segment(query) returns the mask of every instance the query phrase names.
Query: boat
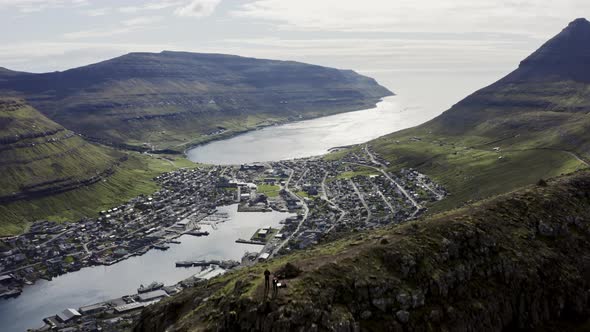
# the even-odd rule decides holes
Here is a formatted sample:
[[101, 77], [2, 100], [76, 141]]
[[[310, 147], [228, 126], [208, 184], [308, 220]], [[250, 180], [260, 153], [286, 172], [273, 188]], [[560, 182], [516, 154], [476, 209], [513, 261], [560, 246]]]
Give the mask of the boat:
[[163, 287], [164, 285], [163, 283], [154, 281], [155, 282], [153, 282], [147, 286], [140, 285], [140, 286], [137, 290], [139, 294], [144, 293], [145, 293], [157, 290]]
[[153, 245], [154, 250], [155, 249], [164, 251], [170, 248], [171, 247], [165, 244], [155, 244], [157, 245]]
[[188, 235], [199, 236], [208, 236], [209, 234], [209, 232], [207, 231], [192, 231], [187, 233]]
[[190, 261], [178, 261], [180, 262], [176, 262], [176, 267], [193, 267], [194, 263]]

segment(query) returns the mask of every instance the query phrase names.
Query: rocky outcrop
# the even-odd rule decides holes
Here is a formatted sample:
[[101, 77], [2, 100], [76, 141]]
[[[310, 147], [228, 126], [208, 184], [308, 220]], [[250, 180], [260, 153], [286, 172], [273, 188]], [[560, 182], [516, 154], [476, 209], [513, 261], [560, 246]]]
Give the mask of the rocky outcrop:
[[[201, 285], [176, 297], [145, 310], [134, 331], [190, 331], [199, 330], [222, 331], [445, 331], [558, 330], [572, 330], [583, 325], [590, 317], [590, 172], [581, 172], [572, 176], [550, 181], [548, 185], [536, 186], [457, 211], [385, 230], [351, 236], [347, 239], [321, 246], [311, 252], [301, 253], [256, 267], [242, 270]], [[286, 278], [287, 287], [276, 300], [264, 301], [260, 288], [262, 271], [269, 266], [276, 270], [287, 263], [295, 265], [300, 272]]]

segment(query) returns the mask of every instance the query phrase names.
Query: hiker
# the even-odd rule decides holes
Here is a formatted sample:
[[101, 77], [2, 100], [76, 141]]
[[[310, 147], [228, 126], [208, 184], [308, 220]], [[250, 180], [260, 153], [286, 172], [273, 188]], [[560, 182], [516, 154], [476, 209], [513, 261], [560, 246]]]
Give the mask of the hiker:
[[278, 293], [278, 285], [279, 281], [277, 277], [274, 277], [272, 282], [273, 284], [273, 298], [277, 298], [276, 297]]
[[265, 282], [265, 295], [269, 293], [268, 292], [270, 287], [270, 274], [271, 274], [269, 270], [267, 268], [264, 272]]

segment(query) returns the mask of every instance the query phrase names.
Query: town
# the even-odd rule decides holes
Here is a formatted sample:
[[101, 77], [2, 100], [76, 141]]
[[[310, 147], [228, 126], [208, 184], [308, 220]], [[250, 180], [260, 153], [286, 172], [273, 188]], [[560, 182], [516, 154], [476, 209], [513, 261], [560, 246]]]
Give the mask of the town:
[[[291, 212], [278, 229], [270, 227], [260, 229], [248, 239], [234, 239], [239, 243], [257, 244], [261, 251], [244, 255], [241, 262], [223, 261], [176, 262], [176, 266], [191, 266], [214, 267], [222, 272], [313, 246], [331, 234], [353, 230], [363, 231], [414, 219], [424, 212], [428, 204], [443, 199], [447, 194], [446, 190], [423, 174], [411, 169], [403, 169], [396, 173], [388, 171], [388, 165], [365, 145], [337, 158], [328, 156], [236, 166], [199, 166], [192, 169], [182, 169], [155, 177], [161, 189], [152, 195], [136, 197], [125, 204], [101, 212], [97, 218], [85, 218], [76, 223], [62, 223], [39, 221], [33, 224], [27, 233], [16, 237], [2, 239], [0, 243], [0, 297], [18, 296], [26, 285], [30, 285], [40, 278], [47, 279], [93, 265], [111, 265], [135, 255], [141, 255], [150, 250], [165, 250], [182, 235], [209, 236], [209, 232], [201, 230], [204, 225], [214, 226], [227, 221], [228, 217], [216, 211], [219, 206], [239, 204], [238, 213], [274, 211]], [[181, 287], [168, 287], [166, 292], [159, 288], [151, 291], [163, 296], [148, 298], [138, 295], [100, 305], [101, 313], [108, 311], [109, 323], [103, 327], [112, 326], [112, 320], [117, 314], [140, 309], [186, 287], [186, 283]], [[88, 309], [72, 309], [45, 319], [48, 328], [78, 326]]]

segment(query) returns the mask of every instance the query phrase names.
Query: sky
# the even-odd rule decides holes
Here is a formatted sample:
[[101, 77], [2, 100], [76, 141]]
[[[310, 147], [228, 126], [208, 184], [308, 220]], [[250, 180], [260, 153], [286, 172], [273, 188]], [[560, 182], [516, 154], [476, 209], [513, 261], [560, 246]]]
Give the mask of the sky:
[[[569, 22], [590, 12], [590, 1], [584, 0], [285, 0], [154, 0], [150, 1], [120, 0], [0, 0], [0, 66], [15, 70], [38, 72], [62, 70], [104, 60], [130, 52], [156, 52], [167, 50], [233, 54], [256, 57], [299, 61], [354, 70], [374, 77], [395, 92], [406, 92], [416, 99], [424, 99], [437, 94], [449, 96], [442, 103], [446, 107], [461, 96], [494, 81], [516, 68], [521, 60], [566, 26]], [[419, 94], [419, 90], [428, 90], [431, 94]]]

